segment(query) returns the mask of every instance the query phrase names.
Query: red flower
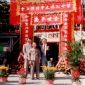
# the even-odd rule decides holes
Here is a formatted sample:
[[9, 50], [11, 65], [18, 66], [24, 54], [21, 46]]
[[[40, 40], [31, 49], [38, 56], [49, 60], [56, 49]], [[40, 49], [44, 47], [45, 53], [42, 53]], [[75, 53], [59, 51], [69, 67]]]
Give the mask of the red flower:
[[18, 72], [19, 75], [24, 74], [26, 74], [26, 70], [23, 68], [21, 68]]
[[23, 68], [22, 68], [16, 73], [18, 73], [20, 78], [26, 78], [27, 77], [26, 70]]

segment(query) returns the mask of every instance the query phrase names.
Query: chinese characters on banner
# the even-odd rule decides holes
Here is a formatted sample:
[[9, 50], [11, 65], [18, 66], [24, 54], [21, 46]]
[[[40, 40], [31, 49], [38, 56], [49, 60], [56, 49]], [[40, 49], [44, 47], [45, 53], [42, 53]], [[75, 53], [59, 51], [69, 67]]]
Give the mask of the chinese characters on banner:
[[66, 12], [75, 10], [74, 7], [74, 3], [72, 2], [62, 2], [56, 3], [58, 2], [55, 2], [51, 3], [44, 3], [38, 4], [26, 3], [20, 4], [21, 6], [21, 10], [20, 8], [21, 12], [27, 13], [28, 12], [31, 14], [38, 14], [43, 13], [41, 14], [45, 13], [49, 13], [62, 12]]
[[[52, 24], [50, 25], [57, 24], [55, 25], [59, 24], [58, 25], [62, 24], [62, 28], [60, 30], [60, 52], [63, 52], [68, 49], [66, 48], [68, 47], [66, 43], [64, 42], [71, 40], [72, 38], [72, 32], [71, 23], [72, 25], [71, 20], [72, 16], [71, 16], [66, 12], [72, 12], [76, 10], [76, 8], [74, 4], [73, 0], [62, 0], [64, 1], [60, 0], [62, 1], [59, 0], [42, 0], [47, 2], [45, 3], [23, 3], [21, 2], [30, 1], [28, 0], [19, 0], [21, 1], [19, 5], [20, 5], [20, 9], [18, 11], [21, 17], [21, 25], [22, 25], [21, 32], [21, 45], [23, 45], [28, 37], [32, 38], [33, 36], [33, 29], [31, 25], [47, 25]], [[13, 1], [11, 0], [11, 3], [10, 14], [13, 16], [10, 16], [11, 20], [11, 22], [12, 20], [14, 24], [17, 24], [18, 22], [17, 18], [18, 19], [20, 20], [20, 17], [18, 17], [16, 16], [17, 12], [17, 4], [16, 2], [17, 0], [16, 1], [14, 0]], [[63, 18], [61, 15], [63, 12]], [[52, 3], [50, 2], [52, 1]], [[61, 14], [58, 14], [59, 13]]]
[[21, 32], [21, 45], [23, 45], [26, 41], [28, 37], [31, 38], [32, 38], [33, 32], [32, 34], [33, 31], [30, 25], [30, 20], [31, 16], [28, 14], [24, 14], [24, 12], [21, 16], [21, 23], [22, 27]]
[[72, 32], [72, 20], [71, 19], [72, 17], [73, 16], [68, 13], [63, 13], [63, 25], [61, 29], [60, 30], [60, 44], [59, 42], [60, 46], [60, 53], [64, 54], [63, 53], [68, 49], [68, 46], [66, 42], [71, 41], [72, 41], [72, 35], [73, 37]]
[[44, 14], [32, 15], [32, 17], [31, 24], [34, 25], [54, 25], [58, 24], [58, 25], [62, 24], [62, 14], [56, 14], [58, 13], [54, 14]]

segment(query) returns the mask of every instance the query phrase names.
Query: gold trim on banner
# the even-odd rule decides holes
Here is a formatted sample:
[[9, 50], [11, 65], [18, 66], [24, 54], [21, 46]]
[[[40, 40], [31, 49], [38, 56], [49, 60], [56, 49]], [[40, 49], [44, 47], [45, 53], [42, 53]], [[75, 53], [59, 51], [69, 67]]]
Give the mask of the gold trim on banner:
[[74, 34], [74, 12], [72, 12], [71, 15], [72, 19], [71, 17], [71, 24], [72, 34], [71, 32], [72, 40], [73, 43], [75, 39]]
[[20, 7], [17, 3], [17, 10], [16, 15], [20, 15]]
[[[58, 11], [50, 12], [43, 13], [43, 12], [37, 14], [49, 14], [62, 12], [71, 12], [76, 11], [77, 7], [76, 9], [76, 0], [74, 0], [72, 1], [73, 5], [73, 9], [71, 10], [62, 10]], [[26, 3], [32, 1], [30, 0], [24, 0], [26, 1], [20, 0], [16, 0], [17, 2], [17, 6], [16, 15], [20, 15], [20, 4], [24, 4], [22, 3], [26, 4], [24, 3], [28, 4]], [[26, 14], [35, 14], [33, 13], [27, 12]], [[35, 1], [37, 0], [32, 0]], [[41, 1], [43, 0], [39, 0]], [[60, 2], [61, 2], [61, 1], [60, 0]]]
[[[53, 2], [65, 2], [65, 0], [49, 0], [51, 1], [47, 0], [20, 0], [21, 3], [36, 3], [36, 4], [40, 3]], [[68, 1], [72, 1], [74, 0], [70, 0]]]
[[[30, 15], [30, 21], [31, 19], [30, 23], [31, 28], [33, 32], [33, 36], [34, 34], [34, 29], [32, 24], [31, 23], [32, 23], [32, 19], [33, 15]], [[32, 40], [33, 42], [34, 40], [34, 36], [31, 37], [33, 37]]]
[[[36, 14], [31, 14], [31, 23], [30, 23], [31, 25], [48, 25], [48, 24], [39, 24], [37, 23], [37, 24], [33, 24], [32, 22], [33, 22], [33, 15], [36, 15]], [[57, 23], [59, 25], [61, 25], [64, 22], [62, 21], [62, 13], [53, 13], [53, 14], [51, 14], [52, 16], [53, 14], [60, 14], [61, 17], [60, 17], [61, 20], [60, 23]], [[48, 14], [49, 16], [50, 14]], [[51, 24], [49, 24], [50, 26]], [[55, 25], [54, 23], [53, 25]], [[46, 15], [46, 14], [43, 14]], [[38, 14], [37, 15], [38, 15]]]
[[73, 9], [76, 13], [77, 8], [76, 7], [76, 0], [73, 0], [73, 5], [74, 3], [73, 8]]
[[[22, 26], [21, 20], [22, 22], [21, 18], [21, 14], [20, 16], [20, 24], [19, 28], [20, 32], [20, 46], [21, 46], [21, 42], [22, 32], [21, 34], [22, 28], [21, 30]], [[20, 48], [21, 48], [22, 47], [20, 47]]]
[[[51, 14], [58, 13], [69, 12], [73, 12], [75, 10], [64, 10], [60, 11], [50, 12], [42, 13], [44, 12], [38, 13], [37, 14]], [[27, 12], [30, 14], [35, 14], [37, 13], [31, 13]]]
[[16, 0], [17, 5], [16, 14], [16, 15], [20, 15], [20, 0]]

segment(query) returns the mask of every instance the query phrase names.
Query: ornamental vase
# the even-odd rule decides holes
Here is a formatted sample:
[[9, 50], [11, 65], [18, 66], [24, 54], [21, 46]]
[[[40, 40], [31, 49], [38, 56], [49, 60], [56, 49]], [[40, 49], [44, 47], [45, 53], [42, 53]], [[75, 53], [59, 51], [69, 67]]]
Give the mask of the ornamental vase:
[[26, 84], [26, 78], [19, 78], [19, 84]]
[[3, 83], [7, 81], [7, 77], [0, 77], [0, 83]]
[[77, 68], [76, 70], [71, 70], [71, 73], [72, 79], [78, 79], [80, 76], [80, 72]]
[[46, 85], [53, 85], [53, 80], [46, 80]]

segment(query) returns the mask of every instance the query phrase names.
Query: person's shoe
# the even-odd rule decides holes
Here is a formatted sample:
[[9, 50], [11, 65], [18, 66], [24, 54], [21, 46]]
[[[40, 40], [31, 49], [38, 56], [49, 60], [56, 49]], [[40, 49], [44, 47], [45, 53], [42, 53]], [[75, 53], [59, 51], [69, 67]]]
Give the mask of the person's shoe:
[[31, 80], [34, 80], [34, 78], [31, 78]]
[[39, 80], [39, 78], [37, 77], [35, 78]]

